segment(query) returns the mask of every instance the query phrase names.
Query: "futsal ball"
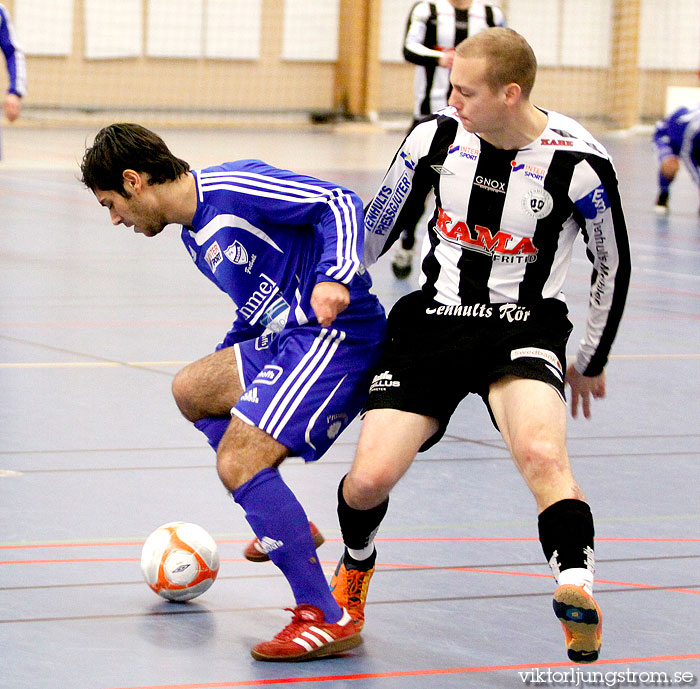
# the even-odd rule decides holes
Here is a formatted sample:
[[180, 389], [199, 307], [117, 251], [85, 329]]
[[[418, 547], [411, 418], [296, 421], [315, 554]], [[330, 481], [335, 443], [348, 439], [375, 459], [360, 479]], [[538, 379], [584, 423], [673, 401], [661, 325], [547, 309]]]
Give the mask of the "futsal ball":
[[180, 602], [190, 600], [200, 595], [210, 588], [216, 578], [219, 568], [219, 557], [216, 543], [206, 530], [195, 524], [183, 522], [170, 522], [153, 531], [146, 540], [143, 546], [141, 560], [141, 569], [146, 582], [153, 591], [167, 600]]

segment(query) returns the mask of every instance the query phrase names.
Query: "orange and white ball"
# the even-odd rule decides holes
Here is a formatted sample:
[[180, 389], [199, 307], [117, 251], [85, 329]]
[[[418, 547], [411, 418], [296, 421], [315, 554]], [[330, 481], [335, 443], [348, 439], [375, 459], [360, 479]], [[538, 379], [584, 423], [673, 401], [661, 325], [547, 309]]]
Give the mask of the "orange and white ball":
[[216, 578], [219, 568], [219, 557], [216, 543], [206, 530], [195, 524], [184, 522], [170, 522], [153, 531], [146, 540], [143, 546], [141, 560], [141, 568], [145, 581], [154, 592], [167, 600], [180, 602], [190, 600], [200, 595], [210, 588]]

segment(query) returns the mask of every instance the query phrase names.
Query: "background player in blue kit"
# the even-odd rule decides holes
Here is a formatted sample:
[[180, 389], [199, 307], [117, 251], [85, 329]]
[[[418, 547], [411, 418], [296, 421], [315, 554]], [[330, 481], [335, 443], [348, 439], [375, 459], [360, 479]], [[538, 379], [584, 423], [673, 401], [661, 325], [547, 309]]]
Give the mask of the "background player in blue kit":
[[9, 86], [3, 105], [5, 115], [10, 122], [14, 121], [19, 117], [21, 110], [21, 99], [26, 93], [26, 64], [24, 55], [17, 42], [15, 34], [6, 8], [0, 3], [0, 48], [3, 52], [7, 67], [9, 79]]
[[668, 206], [670, 186], [675, 178], [680, 166], [679, 161], [683, 162], [694, 181], [700, 189], [700, 104], [690, 107], [681, 107], [665, 118], [657, 123], [654, 135], [654, 142], [656, 147], [659, 164], [659, 190], [655, 207], [656, 213], [663, 214], [668, 213]]
[[[569, 659], [584, 663], [596, 661], [600, 651], [602, 616], [592, 594], [594, 579], [594, 529], [591, 511], [572, 472], [566, 447], [565, 382], [571, 388], [574, 417], [580, 404], [589, 418], [591, 399], [605, 396], [605, 365], [623, 313], [630, 277], [630, 259], [627, 232], [614, 168], [604, 148], [574, 119], [538, 108], [528, 99], [536, 76], [536, 57], [523, 37], [509, 29], [498, 27], [479, 32], [458, 45], [451, 73], [451, 106], [415, 126], [397, 152], [378, 192], [366, 210], [366, 264], [372, 264], [420, 214], [427, 190], [434, 189], [437, 206], [422, 244], [420, 290], [404, 296], [393, 306], [388, 321], [388, 345], [371, 385], [355, 460], [338, 490], [338, 515], [346, 549], [330, 586], [360, 626], [364, 619], [364, 603], [376, 556], [374, 536], [386, 512], [389, 493], [411, 465], [417, 453], [438, 443], [459, 403], [471, 392], [480, 395], [536, 502], [540, 543], [558, 585], [554, 594], [554, 611], [564, 627]], [[592, 271], [586, 328], [574, 362], [567, 366], [566, 347], [571, 330], [563, 289], [575, 240], [583, 234]]]
[[376, 297], [370, 293], [371, 281], [363, 266], [363, 209], [358, 195], [334, 184], [275, 168], [257, 160], [243, 160], [195, 171], [172, 154], [159, 136], [136, 124], [115, 124], [100, 130], [81, 164], [83, 182], [109, 211], [113, 224], [122, 224], [152, 238], [172, 222], [182, 224], [182, 239], [198, 269], [233, 299], [238, 311], [235, 323], [215, 352], [179, 371], [173, 383], [173, 394], [182, 414], [203, 432], [217, 453], [218, 476], [242, 508], [257, 538], [291, 585], [297, 604], [292, 622], [276, 638], [253, 647], [252, 654], [257, 660], [303, 660], [344, 651], [362, 642], [349, 613], [335, 602], [318, 561], [306, 513], [276, 469], [287, 456], [298, 455], [310, 462], [319, 458], [359, 412], [366, 397], [371, 370], [376, 364], [385, 336], [385, 314]]

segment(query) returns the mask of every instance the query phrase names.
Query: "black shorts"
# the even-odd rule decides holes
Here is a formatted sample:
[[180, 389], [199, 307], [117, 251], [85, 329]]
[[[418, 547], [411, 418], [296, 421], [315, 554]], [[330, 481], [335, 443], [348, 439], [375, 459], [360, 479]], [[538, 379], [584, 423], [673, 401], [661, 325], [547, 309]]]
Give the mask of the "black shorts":
[[384, 355], [371, 384], [365, 411], [382, 408], [398, 409], [437, 419], [440, 425], [438, 432], [426, 442], [421, 451], [437, 443], [444, 433], [451, 416], [460, 402], [470, 393], [480, 394], [495, 424], [488, 402], [489, 386], [507, 374], [542, 381], [553, 386], [564, 400], [565, 395], [566, 345], [572, 329], [566, 305], [559, 300], [547, 299], [532, 307], [513, 304], [474, 304], [458, 306], [447, 306], [428, 301], [420, 291], [402, 297], [394, 306], [388, 318], [388, 340]]

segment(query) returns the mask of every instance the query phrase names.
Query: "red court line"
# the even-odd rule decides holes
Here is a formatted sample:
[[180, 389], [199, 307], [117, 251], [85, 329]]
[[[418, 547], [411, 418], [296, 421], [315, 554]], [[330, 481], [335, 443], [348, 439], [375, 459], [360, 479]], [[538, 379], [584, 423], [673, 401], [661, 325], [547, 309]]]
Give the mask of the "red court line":
[[[405, 677], [421, 677], [443, 675], [479, 673], [505, 671], [534, 670], [548, 668], [580, 668], [582, 666], [567, 662], [463, 667], [375, 673], [367, 673], [287, 678], [279, 678], [225, 682], [169, 685], [161, 685], [122, 687], [117, 689], [217, 689], [287, 684], [372, 679], [383, 679]], [[700, 659], [700, 654], [612, 659], [604, 659], [586, 667], [580, 672], [596, 672], [595, 668], [605, 665], [633, 664], [631, 663], [693, 660]]]
[[[381, 537], [374, 540], [378, 542], [516, 542], [539, 541], [537, 537], [393, 537]], [[130, 546], [142, 546], [144, 541], [118, 541], [116, 542], [40, 543], [0, 545], [0, 550], [43, 548], [68, 548]], [[700, 542], [700, 538], [655, 538], [633, 537], [596, 537], [596, 542], [664, 542], [695, 543]], [[234, 544], [247, 543], [250, 539], [215, 539], [220, 544]], [[326, 542], [340, 542], [341, 538], [326, 538]]]
[[[431, 570], [463, 572], [512, 576], [542, 578], [551, 579], [551, 574], [488, 569], [459, 567], [442, 567], [411, 564], [378, 563], [378, 567]], [[700, 595], [700, 590], [677, 588], [670, 588], [658, 585], [654, 585], [631, 582], [624, 582], [609, 580], [595, 579], [595, 584], [603, 584], [652, 590], [662, 590]]]
[[[384, 568], [432, 570], [444, 572], [448, 571], [473, 573], [550, 579], [552, 574], [478, 568], [439, 566], [417, 564], [395, 563], [377, 563], [376, 565], [380, 570]], [[111, 562], [139, 562], [141, 558], [123, 558], [67, 558], [0, 561], [0, 565], [45, 564], [98, 563]], [[660, 590], [700, 595], [700, 590], [677, 588], [672, 588], [656, 585], [608, 580], [596, 579], [596, 584], [601, 584], [650, 590]], [[241, 558], [222, 558], [221, 562], [247, 562]], [[322, 561], [323, 565], [335, 565], [336, 561]]]

